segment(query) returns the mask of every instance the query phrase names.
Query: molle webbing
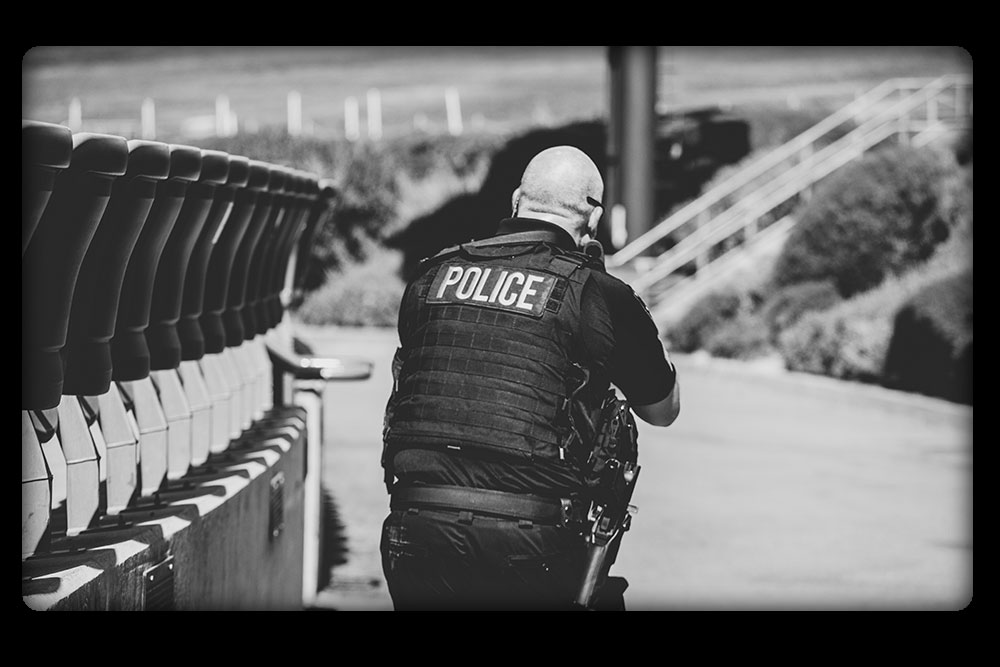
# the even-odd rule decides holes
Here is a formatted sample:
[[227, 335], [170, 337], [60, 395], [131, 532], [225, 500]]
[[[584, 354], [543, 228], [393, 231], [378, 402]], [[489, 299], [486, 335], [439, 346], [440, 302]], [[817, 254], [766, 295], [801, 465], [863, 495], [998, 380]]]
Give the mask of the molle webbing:
[[[465, 246], [457, 253], [447, 253], [420, 278], [415, 286], [419, 308], [405, 314], [411, 324], [405, 344], [407, 350], [394, 407], [389, 446], [448, 446], [485, 448], [497, 453], [558, 458], [567, 435], [565, 415], [568, 379], [573, 369], [568, 353], [567, 335], [575, 328], [562, 307], [575, 285], [580, 285], [585, 277], [579, 259], [558, 260], [548, 253], [500, 254], [497, 248], [474, 248], [468, 253]], [[490, 303], [484, 290], [472, 301], [473, 283], [461, 279], [461, 274], [486, 280], [486, 268], [534, 277], [536, 287], [544, 287], [545, 303], [524, 312]], [[432, 283], [444, 302], [427, 303]], [[516, 295], [513, 290], [507, 303], [514, 304]], [[503, 288], [494, 283], [493, 297]], [[453, 272], [441, 277], [440, 271]]]

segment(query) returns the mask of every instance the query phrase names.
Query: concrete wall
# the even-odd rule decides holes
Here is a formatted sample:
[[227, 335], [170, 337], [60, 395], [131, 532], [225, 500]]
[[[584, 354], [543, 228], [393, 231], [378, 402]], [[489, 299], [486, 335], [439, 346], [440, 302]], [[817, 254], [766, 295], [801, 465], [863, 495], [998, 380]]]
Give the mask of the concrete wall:
[[[160, 608], [183, 610], [288, 610], [302, 609], [304, 474], [305, 466], [305, 430], [283, 452], [276, 446], [250, 455], [233, 468], [244, 473], [206, 484], [206, 495], [183, 503], [175, 515], [138, 523], [130, 539], [88, 550], [75, 565], [34, 581], [32, 590], [22, 597], [27, 608], [41, 610], [151, 610]], [[145, 599], [147, 571], [163, 562], [162, 574], [173, 564], [159, 598]], [[283, 479], [281, 511], [284, 523], [277, 535], [271, 535], [272, 480]]]

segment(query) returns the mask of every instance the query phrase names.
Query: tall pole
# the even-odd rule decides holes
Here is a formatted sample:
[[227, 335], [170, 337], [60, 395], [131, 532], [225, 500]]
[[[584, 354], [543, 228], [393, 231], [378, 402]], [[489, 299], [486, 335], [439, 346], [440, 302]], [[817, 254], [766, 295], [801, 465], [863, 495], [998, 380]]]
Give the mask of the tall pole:
[[633, 240], [652, 228], [654, 213], [654, 167], [656, 80], [656, 46], [626, 46], [622, 48], [622, 122], [622, 198], [626, 214], [625, 223], [629, 241]]
[[608, 114], [606, 148], [606, 165], [604, 198], [605, 208], [601, 224], [608, 230], [607, 238], [601, 238], [602, 242], [610, 241], [612, 251], [620, 248], [625, 244], [627, 233], [625, 226], [625, 208], [622, 196], [622, 137], [624, 122], [622, 109], [623, 103], [622, 72], [622, 54], [624, 47], [618, 46], [609, 46], [607, 52], [608, 64], [607, 90], [608, 94]]

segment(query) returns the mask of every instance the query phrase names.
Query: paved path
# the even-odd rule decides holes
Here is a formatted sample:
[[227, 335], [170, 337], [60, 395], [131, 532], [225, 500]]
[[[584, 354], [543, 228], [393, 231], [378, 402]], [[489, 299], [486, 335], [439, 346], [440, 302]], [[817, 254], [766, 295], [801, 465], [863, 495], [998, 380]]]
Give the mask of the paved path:
[[[689, 357], [676, 359], [682, 386], [682, 416], [665, 430], [640, 424], [640, 479], [633, 502], [640, 508], [613, 571], [631, 581], [625, 599], [630, 610], [695, 609], [961, 609], [972, 600], [972, 409], [947, 402], [830, 380]], [[328, 385], [326, 396], [326, 442], [324, 479], [344, 525], [345, 562], [333, 567], [331, 585], [321, 593], [316, 606], [341, 610], [391, 610], [378, 555], [378, 538], [388, 506], [379, 464], [382, 411], [390, 388], [389, 363], [397, 341], [393, 331], [299, 328], [319, 354], [364, 356], [376, 364], [370, 381]]]

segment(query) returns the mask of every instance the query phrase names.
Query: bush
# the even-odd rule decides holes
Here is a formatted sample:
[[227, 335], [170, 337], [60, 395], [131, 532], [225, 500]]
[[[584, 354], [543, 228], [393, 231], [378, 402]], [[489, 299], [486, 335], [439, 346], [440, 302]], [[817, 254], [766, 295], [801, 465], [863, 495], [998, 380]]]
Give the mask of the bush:
[[736, 318], [744, 306], [744, 296], [733, 288], [726, 288], [709, 294], [697, 301], [667, 334], [667, 339], [676, 350], [683, 352], [692, 352], [702, 348], [709, 337], [725, 323]]
[[826, 310], [843, 301], [832, 281], [808, 281], [779, 288], [765, 301], [760, 310], [760, 316], [769, 334], [774, 338], [794, 324], [807, 312]]
[[853, 318], [849, 312], [840, 311], [835, 313], [807, 313], [795, 326], [779, 335], [779, 348], [787, 369], [830, 376], [841, 379], [878, 383], [881, 379], [884, 360], [892, 325], [883, 318]]
[[750, 360], [764, 356], [773, 351], [768, 333], [767, 327], [761, 318], [745, 313], [741, 313], [733, 319], [724, 321], [713, 331], [709, 334], [702, 348], [714, 356], [742, 360]]
[[847, 297], [877, 286], [888, 275], [898, 274], [928, 258], [936, 246], [949, 236], [951, 222], [942, 209], [944, 183], [959, 170], [953, 157], [935, 150], [898, 147], [874, 153], [832, 175], [805, 207], [776, 264], [774, 278], [778, 286], [817, 280], [832, 280], [841, 295]]
[[382, 250], [364, 262], [349, 265], [337, 271], [328, 271], [325, 283], [307, 296], [297, 312], [299, 319], [308, 324], [355, 326], [396, 326], [400, 303], [405, 286], [399, 275], [400, 258], [397, 253]]
[[972, 349], [973, 327], [972, 296], [972, 273], [968, 271], [932, 283], [906, 302], [896, 315], [885, 366], [885, 380], [887, 385], [899, 389], [917, 392], [972, 404]]
[[[203, 147], [303, 169], [334, 181], [338, 191], [332, 215], [316, 234], [304, 283], [306, 292], [318, 288], [324, 281], [327, 273], [366, 259], [373, 248], [372, 240], [381, 245], [385, 234], [406, 221], [400, 219], [414, 210], [402, 198], [415, 194], [421, 198], [420, 206], [426, 208], [442, 203], [428, 200], [436, 190], [442, 200], [453, 194], [451, 188], [456, 182], [465, 187], [479, 186], [485, 164], [502, 140], [500, 136], [470, 133], [457, 137], [430, 137], [418, 134], [376, 142], [354, 142], [290, 136], [282, 129], [266, 128], [259, 132], [206, 140]], [[414, 184], [440, 178], [446, 180], [447, 186], [415, 188]]]
[[[897, 313], [930, 286], [960, 274], [966, 275], [971, 286], [971, 255], [963, 249], [967, 237], [957, 236], [941, 246], [930, 260], [900, 276], [890, 277], [875, 289], [859, 294], [824, 311], [806, 313], [796, 323], [777, 337], [778, 349], [788, 369], [829, 375], [833, 377], [890, 384], [890, 379], [886, 374], [890, 342], [894, 335]], [[961, 321], [954, 311], [947, 311], [938, 305], [937, 319], [947, 321]], [[959, 299], [936, 296], [934, 300], [940, 300], [963, 313]], [[968, 328], [971, 342], [971, 294], [970, 290]], [[971, 343], [968, 354], [971, 359]]]

